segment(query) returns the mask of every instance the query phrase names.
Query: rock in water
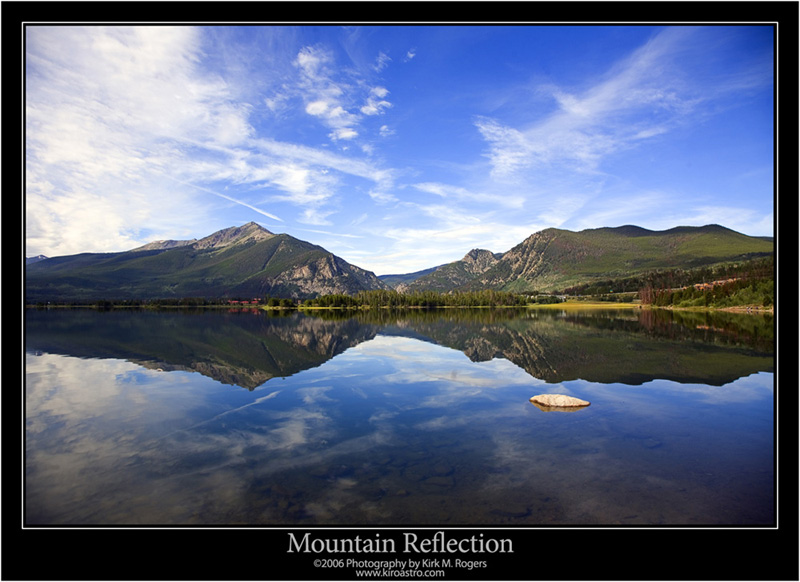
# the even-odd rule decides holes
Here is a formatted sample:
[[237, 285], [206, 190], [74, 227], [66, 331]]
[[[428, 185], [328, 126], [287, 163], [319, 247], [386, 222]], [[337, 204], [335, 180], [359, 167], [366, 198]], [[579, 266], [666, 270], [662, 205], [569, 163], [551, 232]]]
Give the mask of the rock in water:
[[561, 394], [542, 394], [530, 398], [531, 402], [542, 410], [565, 409], [573, 409], [589, 406], [590, 402]]

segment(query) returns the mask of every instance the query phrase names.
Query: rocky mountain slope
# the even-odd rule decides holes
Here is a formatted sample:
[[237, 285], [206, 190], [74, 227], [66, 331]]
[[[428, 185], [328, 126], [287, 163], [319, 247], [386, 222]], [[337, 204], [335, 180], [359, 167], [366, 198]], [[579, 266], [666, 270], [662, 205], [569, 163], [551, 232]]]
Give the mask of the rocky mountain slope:
[[447, 292], [461, 287], [471, 282], [495, 265], [502, 255], [493, 253], [487, 250], [479, 249], [473, 249], [461, 259], [438, 267], [408, 282], [401, 282], [394, 287], [400, 292], [428, 291]]
[[709, 225], [701, 227], [678, 227], [663, 231], [653, 231], [634, 226], [592, 229], [575, 232], [552, 228], [535, 233], [507, 252], [491, 267], [460, 288], [466, 290], [489, 289], [521, 292], [558, 290], [577, 284], [599, 280], [632, 276], [650, 271], [666, 269], [686, 269], [728, 262], [741, 261], [769, 255], [774, 252], [774, 243], [759, 237], [751, 237], [717, 225]]
[[26, 270], [26, 297], [28, 301], [54, 300], [137, 299], [187, 297], [288, 297], [299, 299], [334, 293], [352, 294], [365, 290], [389, 288], [372, 273], [350, 264], [321, 247], [285, 234], [275, 234], [252, 222], [239, 227], [227, 228], [195, 241], [160, 241], [129, 251], [117, 253], [88, 253], [52, 258], [29, 265]]
[[502, 255], [476, 248], [457, 261], [412, 274], [377, 277], [372, 273], [351, 264], [321, 247], [285, 234], [274, 234], [253, 222], [225, 229], [198, 240], [178, 241], [159, 241], [122, 253], [90, 253], [45, 259], [26, 265], [26, 297], [28, 301], [208, 297], [272, 297], [304, 299], [333, 294], [355, 294], [362, 291], [396, 288], [400, 292], [434, 291], [438, 292], [496, 290], [524, 293], [557, 292], [572, 286], [605, 280], [632, 277], [661, 270], [689, 269], [764, 257], [774, 253], [774, 241], [759, 237], [751, 237], [715, 224], [701, 227], [679, 227], [663, 231], [653, 231], [634, 226], [592, 229], [575, 232], [552, 228], [535, 233]]

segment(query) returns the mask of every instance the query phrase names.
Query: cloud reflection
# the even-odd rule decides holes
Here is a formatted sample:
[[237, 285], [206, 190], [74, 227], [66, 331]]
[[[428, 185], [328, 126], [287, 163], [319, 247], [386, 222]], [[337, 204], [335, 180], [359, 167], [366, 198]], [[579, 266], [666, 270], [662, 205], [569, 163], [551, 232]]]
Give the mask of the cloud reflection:
[[[250, 523], [375, 523], [437, 518], [435, 512], [420, 518], [426, 502], [442, 511], [441, 499], [457, 505], [470, 498], [482, 519], [521, 519], [533, 516], [531, 490], [545, 498], [560, 490], [564, 501], [581, 486], [596, 499], [613, 481], [621, 497], [643, 479], [668, 487], [656, 464], [640, 477], [630, 456], [670, 442], [674, 447], [695, 446], [690, 438], [675, 440], [672, 426], [691, 436], [698, 430], [694, 414], [710, 418], [729, 406], [750, 405], [759, 410], [769, 401], [771, 374], [758, 374], [719, 388], [659, 381], [636, 386], [599, 384], [580, 380], [547, 385], [547, 390], [586, 398], [594, 404], [584, 415], [545, 415], [527, 402], [547, 384], [504, 358], [473, 362], [461, 351], [412, 338], [378, 335], [318, 366], [250, 391], [237, 390], [196, 373], [180, 372], [161, 373], [119, 360], [82, 359], [46, 354], [27, 357], [27, 435], [26, 484], [27, 516], [31, 523], [161, 524]], [[718, 419], [711, 443], [728, 442], [728, 431], [749, 435], [753, 426], [727, 427]], [[728, 443], [725, 454], [709, 445], [709, 454], [734, 455]], [[619, 485], [613, 475], [629, 475], [631, 483]]]

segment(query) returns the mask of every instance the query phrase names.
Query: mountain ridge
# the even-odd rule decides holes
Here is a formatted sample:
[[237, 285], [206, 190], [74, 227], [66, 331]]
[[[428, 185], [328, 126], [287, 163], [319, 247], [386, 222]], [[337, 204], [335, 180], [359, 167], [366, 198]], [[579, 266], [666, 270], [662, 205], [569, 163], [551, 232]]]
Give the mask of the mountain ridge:
[[319, 295], [341, 293], [347, 294], [361, 291], [389, 288], [372, 273], [349, 263], [321, 247], [285, 234], [274, 234], [255, 223], [251, 222], [239, 227], [226, 228], [194, 241], [160, 241], [127, 251], [112, 253], [86, 253], [53, 258], [34, 263], [26, 268], [26, 295], [29, 300], [54, 299], [120, 299], [189, 297], [193, 296], [230, 297], [243, 296], [254, 297], [277, 296], [303, 299]]
[[521, 292], [563, 289], [577, 283], [644, 273], [655, 270], [698, 267], [765, 256], [774, 253], [774, 243], [755, 237], [751, 237], [716, 224], [700, 227], [680, 226], [662, 231], [652, 231], [631, 225], [572, 231], [550, 228], [533, 234], [505, 253], [494, 266], [465, 286], [464, 290], [483, 288]]
[[129, 252], [135, 252], [151, 250], [165, 250], [182, 246], [192, 246], [196, 248], [218, 248], [246, 240], [250, 238], [261, 239], [276, 235], [252, 221], [238, 227], [234, 226], [219, 230], [201, 239], [177, 240], [157, 240], [135, 248]]
[[273, 233], [252, 221], [243, 225], [226, 228], [202, 238], [185, 241], [155, 241], [132, 250], [113, 253], [87, 253], [49, 258], [26, 264], [26, 296], [28, 300], [99, 299], [202, 297], [286, 297], [299, 300], [334, 294], [352, 295], [364, 291], [395, 289], [400, 292], [434, 291], [444, 293], [456, 291], [495, 290], [523, 293], [554, 292], [578, 284], [666, 269], [686, 269], [760, 257], [774, 253], [774, 242], [763, 237], [751, 237], [716, 224], [699, 227], [679, 226], [659, 232], [632, 225], [570, 231], [551, 227], [534, 233], [505, 253], [494, 253], [485, 249], [474, 248], [457, 261], [413, 273], [378, 277], [315, 244], [288, 235]]
[[446, 292], [467, 284], [490, 268], [501, 258], [503, 254], [493, 253], [487, 250], [475, 248], [471, 250], [459, 260], [424, 271], [412, 280], [399, 283], [394, 287], [399, 292], [429, 291]]
[[[773, 237], [752, 237], [717, 224], [702, 226], [677, 226], [659, 232], [634, 225], [603, 227], [573, 231], [551, 227], [534, 233], [505, 253], [493, 253], [495, 260], [467, 276], [470, 253], [476, 253], [478, 249], [471, 251], [462, 259], [425, 271], [412, 279], [393, 286], [400, 292], [429, 291], [446, 292], [490, 289], [523, 293], [556, 292], [575, 285], [606, 279], [631, 276], [654, 270], [709, 266], [725, 262], [748, 260], [774, 253]], [[453, 272], [461, 271], [463, 279], [459, 282]], [[404, 275], [393, 275], [400, 282]]]
[[43, 260], [49, 258], [42, 254], [31, 257], [26, 257], [25, 262], [26, 265], [32, 264], [41, 260]]

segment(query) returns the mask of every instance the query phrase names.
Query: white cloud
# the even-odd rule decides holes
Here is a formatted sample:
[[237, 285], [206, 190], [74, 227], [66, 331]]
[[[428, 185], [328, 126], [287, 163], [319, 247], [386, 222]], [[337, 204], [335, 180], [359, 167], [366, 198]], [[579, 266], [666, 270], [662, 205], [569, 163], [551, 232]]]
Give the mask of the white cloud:
[[[392, 174], [365, 161], [314, 148], [262, 138], [249, 122], [254, 109], [237, 91], [247, 89], [205, 69], [204, 58], [209, 49], [200, 30], [190, 27], [29, 27], [27, 40], [26, 155], [27, 252], [51, 256], [78, 252], [124, 250], [157, 238], [172, 238], [171, 233], [202, 229], [202, 223], [214, 220], [214, 205], [241, 206], [280, 221], [270, 202], [287, 202], [299, 207], [298, 221], [325, 225], [334, 208], [326, 208], [347, 176], [366, 180], [385, 192], [391, 188]], [[343, 143], [357, 139], [360, 115], [348, 113], [347, 103], [355, 100], [361, 84], [337, 81], [332, 55], [319, 48], [305, 48], [296, 55], [294, 71], [301, 74], [294, 86], [284, 74], [277, 81], [271, 98], [255, 97], [276, 113], [285, 114], [293, 96], [306, 95], [305, 111], [329, 127], [332, 141]], [[252, 187], [259, 200], [228, 194], [217, 184], [223, 180]], [[366, 90], [367, 102], [378, 111], [385, 108], [386, 87]]]
[[329, 108], [329, 104], [325, 101], [321, 100], [317, 100], [307, 104], [305, 110], [309, 115], [318, 116], [322, 116], [327, 112]]
[[391, 107], [391, 103], [385, 100], [385, 98], [389, 92], [385, 87], [376, 87], [371, 90], [369, 96], [365, 105], [361, 107], [360, 111], [366, 115], [379, 115], [387, 108]]
[[190, 189], [164, 187], [163, 172], [180, 179], [188, 142], [230, 147], [249, 138], [248, 107], [234, 102], [225, 83], [215, 76], [200, 75], [197, 66], [201, 55], [199, 31], [190, 27], [29, 27], [26, 48], [28, 64], [26, 94], [26, 175], [29, 186], [26, 192], [28, 243], [30, 251], [52, 256], [92, 250], [123, 250], [141, 242], [142, 224], [159, 223], [158, 215], [169, 215], [176, 229], [204, 215], [204, 204], [196, 202]]
[[335, 212], [332, 209], [324, 210], [317, 207], [310, 207], [305, 209], [300, 217], [298, 217], [298, 222], [313, 225], [330, 225], [332, 224], [328, 217]]
[[[762, 86], [771, 73], [749, 62], [701, 87], [692, 67], [710, 71], [698, 43], [707, 36], [685, 27], [666, 28], [629, 57], [582, 84], [537, 84], [535, 113], [523, 94], [501, 87], [502, 97], [482, 95], [479, 110], [473, 94], [464, 93], [448, 112], [457, 123], [462, 103], [470, 103], [471, 129], [486, 156], [473, 165], [455, 157], [474, 145], [452, 133], [452, 146], [428, 153], [426, 137], [405, 120], [433, 103], [427, 98], [401, 108], [391, 59], [352, 31], [359, 43], [305, 45], [300, 33], [245, 55], [240, 33], [223, 35], [191, 27], [30, 27], [26, 44], [27, 214], [28, 252], [51, 255], [96, 250], [123, 250], [156, 238], [187, 238], [229, 225], [217, 223], [228, 209], [238, 209], [247, 220], [252, 211], [287, 224], [336, 225], [337, 237], [360, 236], [371, 242], [347, 255], [347, 260], [376, 272], [414, 270], [457, 259], [475, 246], [502, 252], [543, 227], [596, 227], [598, 221], [635, 223], [652, 215], [652, 200], [670, 200], [645, 180], [622, 174], [617, 154], [669, 138], [676, 130], [697, 122], [701, 106], [747, 90]], [[771, 233], [771, 214], [746, 211], [744, 201], [729, 210], [710, 196], [660, 212], [664, 222], [698, 220], [739, 225], [749, 221]], [[526, 110], [525, 123], [507, 113], [514, 104]], [[417, 49], [395, 54], [396, 61], [414, 59]], [[396, 168], [382, 156], [400, 154]], [[354, 218], [369, 213], [371, 220], [355, 224]]]
[[385, 69], [392, 60], [389, 56], [382, 52], [381, 51], [376, 59], [376, 62], [374, 68], [377, 73]]
[[358, 132], [352, 128], [347, 127], [343, 128], [339, 128], [330, 133], [329, 136], [334, 141], [346, 140], [350, 140], [355, 138], [358, 136]]
[[353, 89], [350, 83], [336, 72], [333, 53], [320, 47], [304, 47], [298, 54], [296, 63], [301, 75], [299, 88], [303, 93], [306, 104], [305, 110], [309, 114], [320, 119], [331, 130], [329, 137], [334, 141], [354, 139], [358, 134], [356, 127], [359, 122], [359, 116], [347, 110], [352, 98]]
[[667, 28], [591, 85], [573, 90], [557, 87], [546, 87], [558, 106], [542, 120], [526, 127], [514, 127], [495, 119], [480, 116], [474, 123], [489, 146], [487, 156], [491, 160], [493, 175], [505, 178], [519, 176], [522, 171], [547, 166], [587, 172], [596, 171], [606, 157], [636, 145], [640, 141], [665, 134], [679, 125], [688, 123], [687, 116], [693, 113], [702, 101], [721, 95], [718, 87], [709, 92], [693, 86], [686, 80], [680, 57], [687, 51], [686, 44], [693, 42], [694, 28]]
[[[368, 117], [382, 114], [393, 105], [385, 99], [390, 90], [382, 86], [374, 86], [366, 90], [369, 81], [354, 71], [338, 67], [332, 52], [320, 47], [304, 47], [298, 54], [295, 63], [300, 73], [298, 88], [306, 104], [305, 111], [322, 122], [330, 131], [327, 136], [333, 143], [353, 141], [361, 135], [360, 127], [364, 116]], [[382, 70], [391, 59], [381, 53], [378, 58], [376, 70]], [[361, 147], [369, 150], [368, 144]]]
[[492, 174], [501, 178], [511, 176], [520, 170], [530, 166], [533, 160], [534, 148], [521, 131], [505, 126], [494, 120], [486, 118], [480, 118], [475, 121], [477, 127], [490, 146], [490, 150], [487, 156], [492, 162]]

